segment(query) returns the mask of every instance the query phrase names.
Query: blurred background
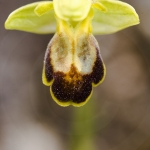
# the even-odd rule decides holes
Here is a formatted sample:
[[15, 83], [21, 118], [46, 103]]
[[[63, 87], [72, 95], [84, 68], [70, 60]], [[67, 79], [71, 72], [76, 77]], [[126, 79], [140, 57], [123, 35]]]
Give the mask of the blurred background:
[[4, 23], [9, 14], [14, 10], [21, 6], [36, 1], [30, 0], [14, 0], [8, 1], [4, 0], [0, 0], [0, 150], [92, 150], [150, 150], [150, 16], [150, 0], [123, 0], [132, 5], [136, 10], [139, 15], [141, 23], [140, 24], [111, 35], [96, 36], [101, 49], [101, 53], [107, 69], [107, 74], [103, 83], [94, 89], [93, 95], [91, 99], [85, 106], [77, 108], [71, 106], [63, 108], [57, 105], [52, 99], [49, 93], [49, 87], [42, 85], [41, 76], [42, 71], [44, 54], [48, 43], [53, 35], [39, 35], [17, 31], [6, 31], [4, 28]]

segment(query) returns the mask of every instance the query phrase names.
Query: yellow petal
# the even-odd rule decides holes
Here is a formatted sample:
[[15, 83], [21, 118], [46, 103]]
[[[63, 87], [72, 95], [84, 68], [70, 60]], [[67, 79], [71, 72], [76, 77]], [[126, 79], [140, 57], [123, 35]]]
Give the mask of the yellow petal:
[[92, 7], [93, 7], [101, 11], [106, 12], [107, 10], [107, 9], [102, 3], [98, 2], [94, 3], [93, 2]]
[[35, 13], [39, 16], [41, 16], [49, 11], [53, 9], [53, 2], [49, 1], [51, 2], [45, 1], [47, 2], [40, 3], [34, 10]]

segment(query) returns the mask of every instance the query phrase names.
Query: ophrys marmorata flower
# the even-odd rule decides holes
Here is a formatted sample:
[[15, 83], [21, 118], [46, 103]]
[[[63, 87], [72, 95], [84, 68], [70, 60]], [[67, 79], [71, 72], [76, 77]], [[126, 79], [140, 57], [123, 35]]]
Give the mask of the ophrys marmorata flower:
[[16, 10], [10, 14], [5, 24], [5, 29], [14, 29], [26, 31], [36, 33], [42, 34], [46, 34], [55, 32], [55, 34], [48, 45], [45, 55], [44, 60], [44, 64], [42, 78], [44, 84], [50, 87], [50, 92], [53, 98], [59, 105], [64, 106], [72, 105], [75, 106], [81, 106], [85, 104], [91, 96], [92, 92], [92, 87], [102, 83], [105, 77], [106, 69], [101, 56], [99, 46], [93, 34], [108, 34], [113, 33], [130, 26], [135, 25], [139, 23], [139, 19], [133, 7], [123, 2], [115, 0], [55, 0], [51, 1], [45, 1], [33, 3], [22, 7]]

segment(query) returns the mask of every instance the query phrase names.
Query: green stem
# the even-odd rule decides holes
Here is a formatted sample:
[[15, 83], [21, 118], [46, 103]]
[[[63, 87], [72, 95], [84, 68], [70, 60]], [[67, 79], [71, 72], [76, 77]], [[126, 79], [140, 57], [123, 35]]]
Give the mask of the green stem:
[[78, 108], [74, 108], [74, 114], [72, 123], [72, 127], [71, 144], [71, 150], [95, 150], [94, 137], [94, 114], [95, 106], [94, 108], [95, 103], [94, 102], [94, 98], [92, 97], [90, 101], [89, 99], [89, 102], [83, 106]]

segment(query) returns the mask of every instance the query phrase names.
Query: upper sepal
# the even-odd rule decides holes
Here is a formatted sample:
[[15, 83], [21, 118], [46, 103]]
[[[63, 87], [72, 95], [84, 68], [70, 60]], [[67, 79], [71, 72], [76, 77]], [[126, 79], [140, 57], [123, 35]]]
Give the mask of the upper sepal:
[[45, 3], [46, 1], [43, 2], [38, 2], [29, 4], [19, 8], [11, 13], [8, 17], [5, 23], [5, 28], [7, 29], [14, 30], [18, 30], [30, 32], [40, 34], [45, 34], [54, 33], [56, 29], [56, 23], [54, 15], [54, 11], [53, 10], [48, 12], [44, 14], [40, 17], [34, 12], [35, 8], [40, 4]]
[[67, 21], [79, 21], [77, 22], [81, 21], [86, 18], [90, 10], [92, 2], [92, 0], [53, 0], [54, 8], [56, 15], [61, 19]]
[[133, 7], [126, 3], [116, 0], [99, 0], [100, 3], [105, 6], [107, 10], [106, 12], [100, 11], [96, 8], [94, 8], [94, 13], [95, 11], [94, 17], [92, 22], [93, 30], [93, 34], [108, 34], [113, 33], [128, 27], [131, 26], [135, 25], [139, 23], [139, 19], [138, 15]]

